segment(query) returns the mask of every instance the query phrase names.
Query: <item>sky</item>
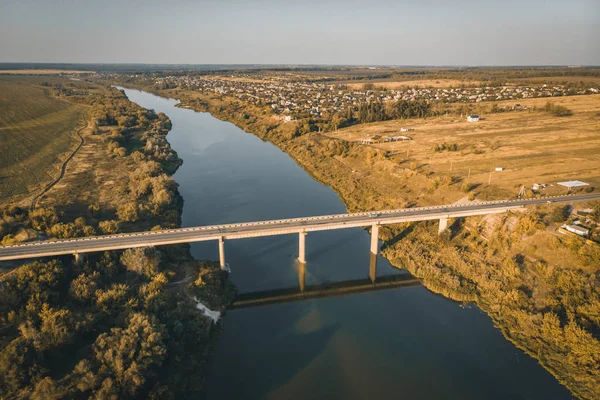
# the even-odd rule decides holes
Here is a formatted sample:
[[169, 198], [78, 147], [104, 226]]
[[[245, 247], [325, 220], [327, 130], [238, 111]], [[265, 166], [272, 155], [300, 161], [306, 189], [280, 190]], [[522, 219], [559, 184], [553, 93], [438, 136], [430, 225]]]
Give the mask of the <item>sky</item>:
[[416, 1], [394, 0], [160, 0], [0, 0], [0, 62], [116, 63], [213, 64], [320, 64], [375, 65], [600, 65], [600, 0], [424, 0]]

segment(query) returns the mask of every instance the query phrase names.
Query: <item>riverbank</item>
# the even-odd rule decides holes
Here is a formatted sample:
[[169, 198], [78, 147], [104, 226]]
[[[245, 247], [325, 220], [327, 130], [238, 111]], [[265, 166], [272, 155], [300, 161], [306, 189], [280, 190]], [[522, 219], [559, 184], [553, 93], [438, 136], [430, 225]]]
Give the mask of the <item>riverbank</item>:
[[[9, 397], [70, 398], [84, 396], [146, 398], [150, 396], [174, 398], [204, 395], [204, 380], [215, 342], [222, 326], [214, 318], [233, 298], [233, 288], [217, 263], [196, 261], [191, 256], [188, 245], [154, 249], [145, 248], [89, 255], [81, 262], [65, 257], [22, 265], [2, 276], [0, 322], [2, 350], [0, 354], [0, 394]], [[81, 132], [83, 143], [64, 170], [64, 177], [44, 193], [33, 210], [13, 205], [0, 207], [0, 234], [3, 244], [10, 244], [39, 236], [65, 238], [164, 228], [181, 227], [183, 200], [172, 177], [182, 162], [166, 140], [172, 124], [166, 115], [147, 110], [131, 102], [119, 91], [106, 87], [68, 82], [58, 82], [63, 98], [86, 108], [90, 117], [89, 126]], [[126, 349], [120, 344], [127, 339]]]
[[[585, 287], [596, 271], [597, 255], [593, 249], [548, 234], [545, 230], [551, 210], [542, 208], [522, 215], [513, 214], [495, 218], [472, 218], [453, 224], [451, 232], [439, 238], [432, 224], [417, 224], [382, 230], [382, 239], [387, 241], [399, 235], [403, 239], [386, 248], [384, 254], [395, 266], [406, 268], [433, 290], [460, 301], [475, 301], [494, 321], [508, 339], [537, 359], [575, 394], [582, 398], [593, 398], [598, 391], [598, 372], [595, 364], [598, 342], [588, 331], [598, 324], [594, 317], [598, 303], [598, 292]], [[298, 135], [296, 123], [283, 124], [266, 110], [246, 106], [234, 100], [172, 90], [157, 92], [162, 96], [176, 98], [182, 101], [180, 106], [210, 113], [278, 146], [287, 153], [316, 179], [336, 190], [350, 211], [402, 207], [417, 202], [421, 205], [429, 204], [433, 196], [414, 190], [416, 181], [428, 189], [436, 177], [424, 176], [409, 165], [403, 167], [386, 157], [385, 153], [315, 134]], [[451, 202], [464, 196], [455, 184], [440, 182], [435, 190], [437, 196]], [[572, 290], [586, 293], [582, 299], [574, 299], [568, 295]], [[570, 358], [573, 353], [583, 355], [577, 359]]]

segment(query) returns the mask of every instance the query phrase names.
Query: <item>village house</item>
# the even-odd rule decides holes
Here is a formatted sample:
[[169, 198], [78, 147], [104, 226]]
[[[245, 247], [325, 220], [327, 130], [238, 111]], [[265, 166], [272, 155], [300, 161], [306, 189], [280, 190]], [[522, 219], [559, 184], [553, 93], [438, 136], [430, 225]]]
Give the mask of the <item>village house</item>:
[[[327, 84], [317, 81], [311, 81], [309, 77], [302, 77], [297, 74], [275, 73], [257, 78], [252, 73], [238, 72], [227, 78], [212, 75], [202, 76], [162, 76], [124, 75], [139, 81], [146, 81], [160, 88], [177, 88], [215, 93], [219, 95], [230, 96], [253, 105], [269, 107], [275, 114], [289, 115], [293, 118], [303, 118], [312, 116], [319, 118], [325, 114], [346, 112], [350, 108], [356, 111], [361, 103], [376, 101], [387, 102], [401, 99], [409, 101], [421, 100], [446, 103], [460, 102], [465, 103], [477, 103], [483, 101], [574, 95], [578, 93], [585, 94], [593, 94], [598, 92], [598, 88], [590, 88], [580, 91], [560, 85], [550, 87], [546, 85], [513, 87], [503, 86], [493, 86], [461, 88], [415, 88], [406, 87], [384, 91], [375, 90], [361, 91], [353, 90], [342, 84]], [[466, 119], [470, 122], [476, 122], [481, 119], [476, 115], [471, 115]], [[111, 73], [96, 74], [97, 77], [110, 76]], [[230, 78], [242, 78], [252, 78], [247, 81]]]
[[570, 225], [564, 225], [560, 227], [564, 229], [567, 231], [575, 234], [579, 236], [586, 237], [589, 235], [590, 230], [586, 228], [579, 225], [572, 224]]

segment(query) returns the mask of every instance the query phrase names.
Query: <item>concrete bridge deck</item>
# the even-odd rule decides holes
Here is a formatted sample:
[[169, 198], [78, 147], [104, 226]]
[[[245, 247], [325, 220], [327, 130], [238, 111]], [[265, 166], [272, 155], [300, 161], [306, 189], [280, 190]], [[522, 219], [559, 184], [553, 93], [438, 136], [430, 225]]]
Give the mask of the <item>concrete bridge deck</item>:
[[185, 228], [155, 231], [128, 233], [61, 240], [31, 242], [8, 246], [0, 246], [0, 261], [63, 255], [72, 254], [77, 256], [85, 253], [151, 246], [156, 246], [214, 240], [218, 240], [220, 245], [221, 265], [224, 266], [224, 255], [223, 240], [290, 234], [300, 234], [299, 262], [304, 262], [304, 235], [309, 232], [369, 226], [373, 226], [373, 236], [371, 251], [376, 253], [378, 227], [382, 225], [414, 221], [440, 220], [440, 229], [445, 228], [448, 218], [455, 218], [505, 212], [509, 210], [537, 204], [582, 201], [600, 199], [600, 193], [583, 194], [547, 197], [538, 199], [507, 200], [426, 207], [408, 208], [404, 209], [298, 218]]

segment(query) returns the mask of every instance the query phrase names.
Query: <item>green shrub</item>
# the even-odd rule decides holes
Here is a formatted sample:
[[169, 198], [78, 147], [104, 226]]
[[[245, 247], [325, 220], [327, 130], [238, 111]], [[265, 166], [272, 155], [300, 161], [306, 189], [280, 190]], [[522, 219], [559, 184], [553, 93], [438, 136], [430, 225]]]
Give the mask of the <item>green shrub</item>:
[[99, 224], [99, 228], [102, 233], [107, 234], [113, 234], [118, 232], [119, 230], [119, 222], [116, 220], [108, 220], [106, 221], [101, 221]]

